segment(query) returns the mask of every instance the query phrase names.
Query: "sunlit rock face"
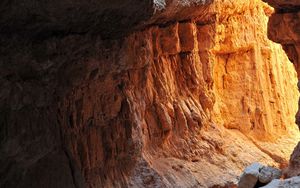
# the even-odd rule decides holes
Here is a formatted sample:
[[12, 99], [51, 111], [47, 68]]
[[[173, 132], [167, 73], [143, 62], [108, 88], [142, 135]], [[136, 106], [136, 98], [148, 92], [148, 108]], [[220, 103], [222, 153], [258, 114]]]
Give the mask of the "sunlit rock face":
[[[6, 27], [1, 27], [1, 48], [0, 137], [0, 187], [177, 187], [198, 187], [229, 186], [233, 184], [245, 166], [255, 161], [273, 165], [284, 162], [292, 149], [289, 144], [295, 145], [293, 120], [290, 116], [295, 113], [297, 93], [295, 72], [281, 48], [267, 39], [266, 30], [267, 16], [273, 11], [260, 1], [227, 0], [223, 1], [167, 1], [141, 2], [130, 8], [135, 1], [119, 1], [105, 2], [106, 9], [101, 8], [98, 1], [91, 4], [79, 1], [75, 5], [56, 1], [51, 5], [26, 4], [26, 8], [13, 12], [7, 17], [1, 17], [0, 22]], [[26, 9], [36, 7], [33, 11], [41, 21], [41, 25], [30, 23], [31, 18]], [[70, 15], [79, 8], [79, 18]], [[62, 19], [68, 9], [72, 13]], [[43, 6], [46, 12], [37, 11]], [[24, 33], [18, 30], [24, 26]], [[60, 9], [53, 9], [59, 5]]]
[[[231, 9], [220, 7], [220, 15], [216, 24], [216, 34], [215, 43], [211, 51], [214, 57], [214, 91], [217, 101], [215, 109], [219, 110], [220, 114], [220, 120], [228, 129], [237, 129], [251, 137], [267, 140], [282, 134], [282, 131], [291, 130], [295, 130], [294, 123], [294, 114], [297, 110], [294, 97], [298, 96], [298, 92], [294, 86], [297, 82], [296, 76], [292, 66], [287, 64], [288, 60], [281, 47], [267, 39], [267, 27], [268, 19], [267, 15], [271, 13], [272, 9], [266, 5], [255, 1], [247, 1], [240, 8], [238, 3]], [[286, 102], [280, 102], [284, 98]], [[283, 80], [288, 78], [289, 82]]]
[[[296, 0], [292, 1], [268, 0], [265, 1], [271, 4], [270, 5], [275, 7], [276, 13], [271, 16], [268, 26], [268, 30], [269, 38], [281, 44], [289, 57], [289, 58], [293, 63], [295, 67], [298, 74], [298, 79], [300, 74], [300, 2]], [[291, 156], [288, 174], [288, 176], [294, 176], [299, 174], [299, 164], [300, 149], [298, 144]], [[296, 122], [299, 127], [300, 121], [300, 111], [298, 110], [296, 117]]]

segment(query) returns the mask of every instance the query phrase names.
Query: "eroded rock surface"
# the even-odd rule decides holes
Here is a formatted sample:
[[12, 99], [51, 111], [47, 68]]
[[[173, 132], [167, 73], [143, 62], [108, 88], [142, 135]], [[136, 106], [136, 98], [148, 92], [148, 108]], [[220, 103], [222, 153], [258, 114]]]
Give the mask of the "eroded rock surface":
[[[293, 63], [295, 67], [298, 74], [298, 79], [300, 74], [300, 1], [296, 0], [291, 1], [271, 0], [264, 0], [274, 6], [277, 12], [271, 16], [269, 23], [269, 29], [268, 31], [270, 39], [282, 44], [282, 45], [290, 59]], [[299, 175], [299, 167], [300, 149], [298, 144], [291, 156], [289, 168], [288, 175], [289, 176]], [[296, 117], [296, 122], [299, 127], [300, 121], [300, 111], [298, 110]]]
[[[0, 77], [0, 187], [41, 187], [47, 185], [51, 187], [176, 187], [225, 187], [235, 181], [243, 168], [256, 160], [273, 165], [285, 159], [287, 144], [282, 147], [269, 137], [279, 139], [278, 134], [288, 134], [294, 131], [289, 115], [297, 109], [287, 101], [298, 98], [293, 69], [286, 63], [287, 59], [281, 48], [268, 40], [266, 36], [266, 21], [271, 9], [259, 1], [223, 1], [166, 1], [155, 1], [159, 7], [148, 1], [113, 1], [77, 2], [56, 1], [44, 4], [34, 1], [22, 2], [15, 6], [13, 1], [1, 1], [1, 15]], [[252, 141], [261, 133], [267, 134], [264, 144]], [[283, 153], [275, 154], [273, 148], [277, 148]], [[242, 121], [232, 121], [240, 118], [242, 112]], [[229, 112], [237, 110], [238, 114]]]

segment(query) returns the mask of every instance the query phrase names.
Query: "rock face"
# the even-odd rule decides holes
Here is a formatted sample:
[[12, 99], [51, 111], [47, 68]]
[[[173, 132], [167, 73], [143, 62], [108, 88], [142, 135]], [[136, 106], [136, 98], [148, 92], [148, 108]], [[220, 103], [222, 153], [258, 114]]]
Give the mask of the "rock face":
[[299, 38], [300, 33], [299, 29], [300, 21], [300, 12], [299, 14], [300, 8], [300, 2], [295, 0], [290, 2], [276, 1], [276, 0], [269, 3], [276, 8], [276, 13], [270, 17], [269, 28], [269, 38], [276, 42], [281, 43], [283, 47], [287, 53], [290, 59], [294, 64], [296, 68], [297, 72], [300, 72], [299, 68], [300, 60], [299, 56], [300, 50], [300, 36]]
[[287, 175], [288, 177], [297, 176], [299, 175], [300, 159], [300, 141], [295, 148], [290, 158], [289, 169], [288, 167]]
[[[283, 47], [290, 59], [293, 63], [295, 67], [298, 74], [298, 79], [300, 74], [300, 1], [296, 0], [292, 1], [270, 0], [264, 0], [276, 8], [276, 13], [271, 16], [269, 23], [269, 28], [268, 32], [269, 38], [276, 42], [281, 43]], [[300, 148], [298, 144], [293, 153], [291, 157], [288, 175], [290, 176], [299, 175], [299, 166]], [[298, 110], [296, 117], [296, 123], [300, 126], [300, 111]]]
[[[44, 4], [34, 1], [22, 2], [13, 7], [14, 1], [1, 1], [0, 32], [0, 86], [0, 187], [188, 187], [209, 187], [227, 185], [236, 179], [242, 168], [255, 160], [273, 164], [284, 161], [285, 152], [274, 155], [272, 146], [284, 151], [288, 146], [277, 144], [271, 139], [294, 132], [293, 121], [289, 116], [295, 113], [297, 106], [294, 100], [298, 97], [295, 72], [280, 47], [267, 39], [266, 32], [267, 15], [271, 12], [270, 7], [257, 0], [244, 1], [240, 0], [216, 1], [133, 1], [82, 1], [70, 2], [62, 0]], [[262, 145], [261, 140], [271, 145]]]
[[[291, 128], [285, 125], [293, 125], [294, 120], [293, 116], [297, 109], [293, 97], [297, 96], [297, 91], [293, 90], [290, 94], [283, 92], [290, 88], [296, 88], [292, 85], [287, 85], [279, 81], [283, 79], [281, 72], [291, 71], [291, 68], [281, 64], [288, 61], [283, 53], [281, 48], [270, 41], [266, 38], [268, 17], [266, 15], [273, 11], [267, 6], [261, 3], [259, 8], [256, 3], [250, 2], [242, 4], [242, 11], [234, 8], [232, 12], [225, 8], [220, 10], [219, 22], [216, 26], [216, 37], [215, 44], [212, 50], [214, 57], [214, 68], [213, 72], [214, 90], [216, 101], [215, 109], [219, 111], [220, 124], [230, 129], [238, 129], [249, 136], [267, 140], [276, 135], [282, 135], [281, 130]], [[295, 74], [292, 70], [288, 79], [293, 80], [291, 84], [296, 84]], [[285, 103], [280, 102], [281, 98], [289, 98]], [[240, 23], [249, 23], [241, 26]], [[257, 26], [261, 27], [258, 32]], [[241, 15], [236, 13], [240, 11]]]

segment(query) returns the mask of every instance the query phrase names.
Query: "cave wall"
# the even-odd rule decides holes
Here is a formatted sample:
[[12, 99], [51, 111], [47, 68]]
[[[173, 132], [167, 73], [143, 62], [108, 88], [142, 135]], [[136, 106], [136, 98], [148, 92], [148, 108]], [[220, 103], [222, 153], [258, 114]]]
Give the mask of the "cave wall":
[[300, 3], [297, 1], [288, 1], [290, 2], [276, 1], [277, 0], [269, 2], [271, 6], [275, 7], [275, 13], [270, 17], [268, 35], [270, 39], [278, 43], [282, 44], [283, 47], [288, 55], [290, 59], [294, 64], [298, 73], [299, 71], [299, 59], [298, 55], [300, 51], [299, 44], [299, 7]]
[[[272, 158], [254, 146], [250, 145], [252, 153], [245, 156], [231, 150], [235, 147], [241, 149], [244, 143], [237, 143], [227, 140], [227, 134], [240, 141], [243, 135], [229, 133], [222, 127], [239, 129], [246, 135], [255, 135], [262, 132], [270, 135], [290, 128], [291, 121], [284, 118], [294, 111], [283, 106], [278, 106], [282, 113], [272, 126], [273, 117], [278, 117], [278, 112], [270, 110], [271, 117], [263, 118], [262, 122], [255, 125], [254, 132], [248, 124], [254, 120], [251, 114], [245, 115], [241, 121], [247, 121], [246, 126], [240, 122], [231, 125], [232, 119], [239, 119], [235, 113], [227, 113], [235, 110], [231, 103], [238, 105], [244, 103], [238, 98], [231, 99], [232, 92], [240, 96], [239, 90], [233, 90], [233, 85], [243, 90], [245, 86], [236, 85], [231, 81], [227, 84], [231, 87], [220, 87], [225, 67], [224, 62], [230, 55], [232, 62], [232, 73], [240, 78], [250, 75], [252, 86], [265, 85], [259, 90], [251, 90], [248, 99], [255, 100], [254, 107], [261, 106], [263, 112], [271, 107], [274, 99], [278, 103], [283, 99], [293, 98], [296, 94], [295, 87], [288, 92], [284, 92], [294, 84], [294, 80], [284, 83], [283, 79], [294, 74], [288, 65], [273, 63], [287, 61], [281, 49], [266, 39], [264, 27], [269, 9], [256, 0], [251, 1], [227, 1], [222, 3], [207, 1], [184, 1], [178, 6], [178, 1], [172, 1], [167, 4], [156, 2], [155, 7], [152, 2], [119, 1], [105, 2], [104, 9], [98, 1], [91, 4], [80, 1], [74, 4], [61, 1], [43, 5], [34, 1], [13, 8], [13, 1], [3, 1], [1, 7], [7, 7], [6, 11], [1, 11], [4, 16], [0, 19], [1, 26], [0, 69], [1, 74], [0, 111], [0, 163], [2, 167], [0, 171], [0, 187], [74, 187], [82, 187], [173, 186], [182, 183], [182, 186], [209, 186], [221, 179], [209, 180], [218, 173], [225, 173], [232, 164], [236, 163], [240, 167], [227, 177], [232, 178], [248, 162], [257, 159], [274, 162]], [[214, 163], [215, 171], [208, 176], [198, 176], [189, 171], [180, 172], [168, 172], [174, 167], [158, 165], [159, 161], [170, 157], [195, 164], [202, 160], [207, 163]], [[265, 66], [259, 74], [254, 74], [256, 69], [251, 68], [241, 70], [240, 63], [252, 66]], [[282, 76], [269, 77], [273, 69], [282, 72]], [[209, 174], [202, 162], [198, 167], [202, 173]], [[238, 21], [251, 19], [241, 28]], [[221, 163], [225, 163], [224, 172], [217, 168]], [[249, 32], [253, 35], [248, 40], [244, 33]], [[279, 88], [274, 87], [275, 82], [283, 83]], [[257, 25], [261, 25], [262, 30], [257, 31]], [[261, 96], [261, 89], [268, 93]], [[261, 40], [261, 46], [253, 41]], [[193, 175], [192, 181], [185, 181]], [[271, 96], [282, 96], [275, 99]], [[235, 158], [228, 158], [229, 154]], [[230, 159], [229, 163], [223, 161]]]
[[[147, 80], [145, 73], [150, 74], [146, 65], [153, 61], [148, 57], [153, 52], [147, 41], [134, 41], [147, 35], [133, 34], [129, 39], [123, 38], [138, 25], [142, 31], [145, 26], [141, 21], [149, 21], [148, 25], [154, 22], [166, 22], [175, 16], [179, 19], [177, 13], [182, 13], [180, 19], [187, 19], [189, 7], [201, 10], [202, 5], [209, 2], [189, 2], [193, 5], [182, 3], [166, 7], [159, 13], [156, 4], [151, 1], [119, 1], [109, 2], [103, 1], [87, 2], [79, 1], [75, 2], [57, 1], [44, 4], [33, 0], [24, 2], [20, 1], [1, 1], [1, 10], [1, 85], [0, 120], [1, 147], [0, 154], [1, 170], [0, 187], [82, 187], [123, 186], [127, 182], [125, 173], [130, 171], [125, 168], [132, 166], [134, 159], [140, 155], [142, 145], [140, 135], [141, 126], [137, 116], [141, 113], [135, 104], [139, 97], [143, 98], [143, 90], [138, 94], [133, 93], [138, 84], [142, 89]], [[159, 143], [167, 132], [161, 125], [154, 125], [152, 131]], [[150, 18], [156, 10], [156, 15]], [[159, 110], [166, 111], [158, 106]], [[151, 109], [148, 115], [152, 116]]]
[[[275, 8], [275, 13], [271, 17], [268, 26], [268, 35], [270, 39], [281, 44], [289, 57], [289, 58], [293, 63], [298, 74], [298, 78], [299, 80], [300, 71], [299, 67], [300, 63], [300, 29], [300, 2], [296, 0], [290, 1], [270, 0], [266, 0], [269, 4]], [[288, 174], [288, 176], [294, 176], [299, 174], [299, 144], [298, 144], [291, 156]], [[298, 110], [296, 117], [296, 122], [299, 127], [300, 119], [300, 111]]]
[[[111, 49], [111, 52], [116, 53], [116, 59], [109, 57], [103, 61], [117, 65], [114, 72], [103, 74], [97, 61], [87, 77], [90, 81], [74, 89], [71, 94], [66, 96], [60, 106], [61, 121], [65, 142], [86, 178], [88, 185], [118, 186], [119, 182], [126, 182], [126, 179], [121, 180], [122, 174], [126, 177], [136, 162], [137, 158], [142, 156], [142, 152], [160, 147], [168, 140], [172, 141], [172, 137], [188, 137], [190, 131], [196, 130], [208, 124], [208, 115], [204, 112], [207, 108], [211, 111], [213, 106], [208, 89], [203, 78], [205, 74], [210, 72], [204, 73], [198, 52], [193, 50], [196, 46], [196, 24], [188, 23], [177, 23], [162, 27], [156, 26], [141, 32], [137, 32], [126, 38], [120, 49]], [[183, 152], [174, 148], [174, 156], [183, 157]]]

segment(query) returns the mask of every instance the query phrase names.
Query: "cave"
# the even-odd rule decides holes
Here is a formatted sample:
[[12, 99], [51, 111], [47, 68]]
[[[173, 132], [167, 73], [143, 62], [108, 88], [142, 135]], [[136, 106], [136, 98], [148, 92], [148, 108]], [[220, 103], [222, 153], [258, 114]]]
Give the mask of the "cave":
[[[300, 122], [298, 80], [300, 76], [300, 0], [294, 0], [125, 0], [89, 0], [55, 0], [49, 1], [27, 0], [2, 0], [0, 4], [0, 178], [0, 188], [72, 188], [133, 187], [227, 188], [242, 187], [237, 183], [246, 167], [257, 162], [282, 170], [281, 182], [288, 181], [291, 188], [300, 187], [300, 180], [296, 180], [300, 172], [300, 134], [298, 126]], [[257, 182], [250, 188], [266, 186], [277, 188], [283, 185]]]

